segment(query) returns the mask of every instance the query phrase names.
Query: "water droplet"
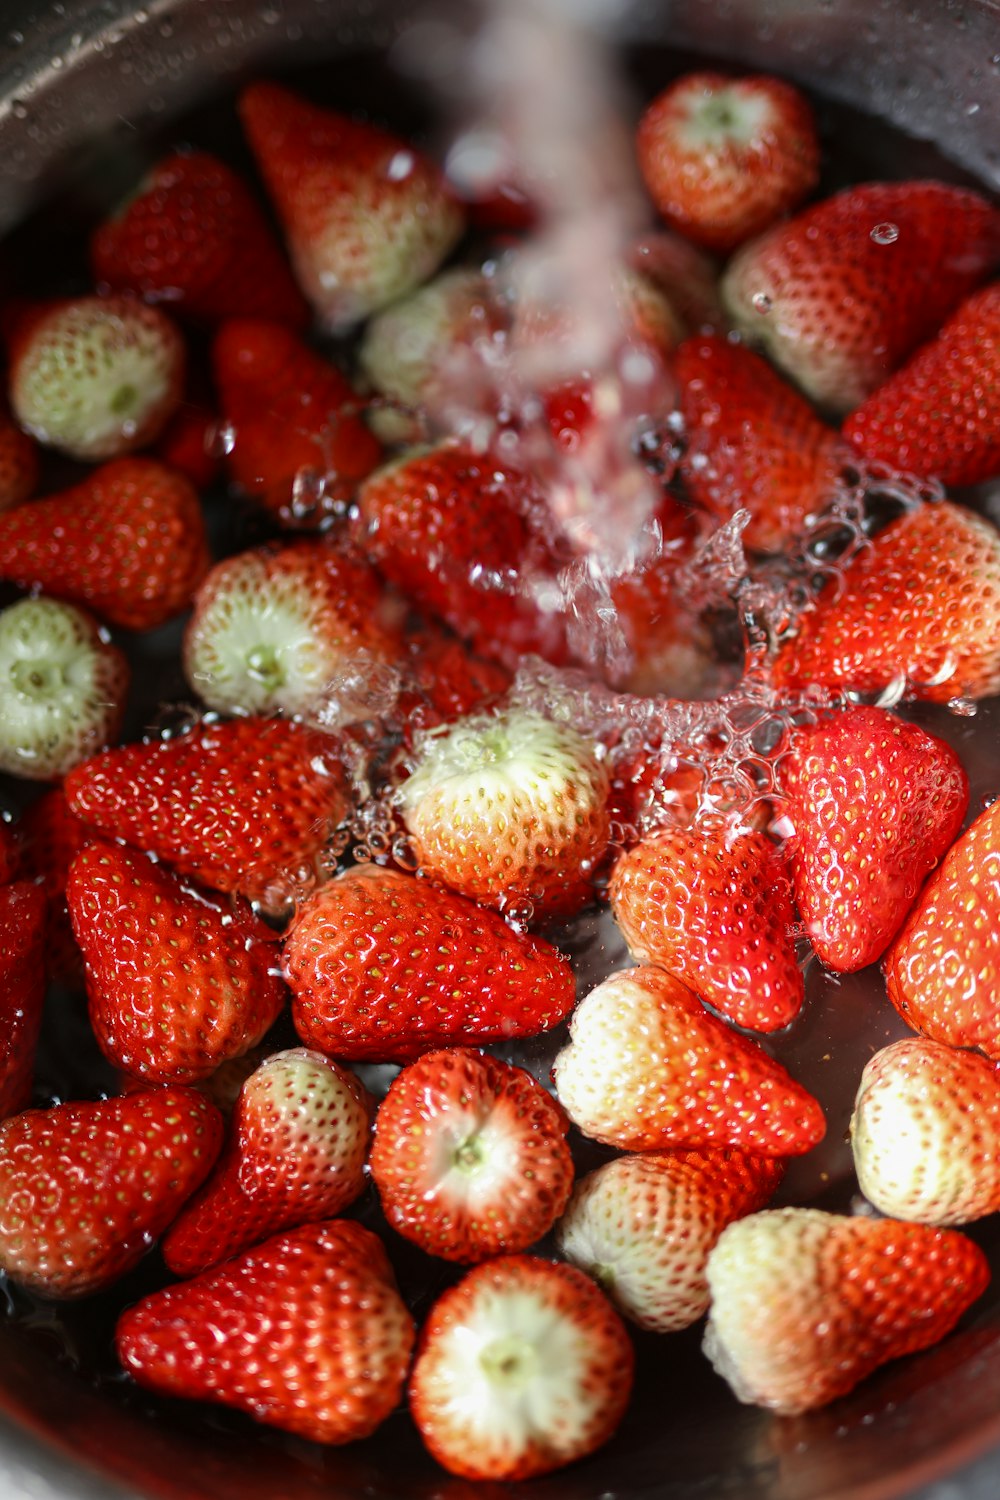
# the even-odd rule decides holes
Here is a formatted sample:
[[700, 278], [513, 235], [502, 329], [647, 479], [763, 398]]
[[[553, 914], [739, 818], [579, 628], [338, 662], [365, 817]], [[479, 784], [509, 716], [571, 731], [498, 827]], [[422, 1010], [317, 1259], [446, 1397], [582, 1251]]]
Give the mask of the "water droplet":
[[389, 181], [398, 182], [403, 181], [411, 175], [415, 166], [415, 159], [411, 151], [405, 150], [399, 150], [391, 158], [387, 164], [385, 171], [385, 175]]
[[960, 717], [971, 718], [976, 716], [978, 712], [978, 704], [970, 698], [959, 696], [948, 701], [947, 707], [950, 712]]
[[322, 503], [325, 490], [325, 475], [318, 469], [311, 466], [303, 466], [295, 474], [292, 487], [291, 514], [297, 521], [307, 519], [316, 513]]
[[870, 238], [875, 244], [882, 245], [894, 244], [899, 238], [899, 227], [894, 223], [887, 221], [876, 224], [870, 231]]
[[206, 432], [205, 445], [207, 453], [214, 458], [222, 458], [231, 454], [235, 448], [237, 433], [235, 425], [229, 422], [224, 422], [217, 424]]
[[758, 314], [765, 315], [771, 311], [773, 304], [771, 297], [765, 292], [759, 291], [753, 294], [751, 298], [751, 305]]

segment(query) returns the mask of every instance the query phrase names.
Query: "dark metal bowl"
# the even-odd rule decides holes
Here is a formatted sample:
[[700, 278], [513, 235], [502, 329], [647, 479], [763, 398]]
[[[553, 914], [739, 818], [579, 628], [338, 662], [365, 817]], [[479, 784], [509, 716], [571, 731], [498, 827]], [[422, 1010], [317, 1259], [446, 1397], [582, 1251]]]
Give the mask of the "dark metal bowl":
[[[426, 1458], [404, 1413], [392, 1418], [373, 1439], [347, 1449], [323, 1451], [223, 1414], [191, 1412], [180, 1403], [151, 1403], [133, 1390], [89, 1383], [64, 1356], [44, 1319], [0, 1325], [0, 1492], [7, 1500], [130, 1496], [176, 1500], [483, 1500], [515, 1493], [527, 1500], [840, 1500], [882, 1500], [919, 1493], [921, 1500], [995, 1500], [1000, 1491], [1000, 1292], [988, 1296], [955, 1336], [930, 1353], [889, 1367], [844, 1401], [808, 1418], [779, 1421], [735, 1403], [696, 1352], [698, 1334], [639, 1341], [640, 1379], [636, 1401], [617, 1439], [592, 1459], [545, 1480], [511, 1488], [452, 1481]], [[156, 0], [142, 8], [117, 0], [3, 0], [0, 22], [0, 229], [8, 228], [69, 180], [83, 161], [105, 163], [132, 137], [256, 70], [387, 46], [417, 8], [413, 0]], [[831, 99], [890, 121], [996, 188], [1000, 174], [1000, 7], [978, 0], [667, 0], [623, 1], [618, 27], [628, 44], [683, 47], [784, 73]], [[845, 1180], [848, 1168], [842, 1138], [852, 1081], [866, 1056], [896, 1032], [870, 975], [835, 984], [815, 972], [811, 978], [812, 1020], [796, 1043], [814, 1054], [820, 1032], [849, 1082], [815, 1086], [829, 1108], [831, 1176]], [[920, 718], [956, 742], [970, 770], [975, 797], [997, 791], [1000, 699], [966, 722], [927, 710]], [[992, 1254], [1000, 1249], [1000, 1232], [990, 1222], [973, 1231]]]

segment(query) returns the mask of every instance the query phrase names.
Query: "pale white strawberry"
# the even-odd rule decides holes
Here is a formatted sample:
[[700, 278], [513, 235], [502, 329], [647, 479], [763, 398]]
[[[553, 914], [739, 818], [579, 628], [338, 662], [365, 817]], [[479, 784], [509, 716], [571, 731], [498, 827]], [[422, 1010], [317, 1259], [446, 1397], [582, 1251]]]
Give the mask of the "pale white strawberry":
[[881, 1213], [906, 1220], [943, 1225], [964, 1223], [1000, 1210], [1000, 1157], [995, 1146], [1000, 1133], [1000, 1077], [996, 1064], [977, 1053], [956, 1049], [930, 1038], [914, 1037], [897, 1041], [874, 1055], [863, 1070], [850, 1127], [855, 1167], [861, 1191]]
[[981, 1250], [957, 1231], [870, 1217], [847, 1218], [812, 1209], [790, 1208], [755, 1213], [726, 1227], [709, 1259], [707, 1269], [711, 1306], [703, 1348], [717, 1371], [728, 1381], [738, 1399], [789, 1415], [813, 1409], [843, 1395], [885, 1361], [928, 1347], [942, 1338], [989, 1283], [989, 1266]]
[[471, 716], [452, 726], [430, 732], [419, 741], [414, 769], [397, 794], [415, 855], [426, 873], [484, 904], [507, 908], [530, 903], [536, 916], [559, 914], [577, 909], [590, 895], [593, 871], [607, 844], [609, 773], [594, 743], [569, 726], [518, 708]]
[[360, 366], [377, 392], [391, 404], [372, 408], [367, 420], [384, 442], [416, 441], [426, 432], [425, 422], [436, 431], [461, 432], [480, 408], [487, 408], [496, 401], [492, 391], [498, 365], [503, 360], [507, 315], [491, 281], [476, 267], [457, 267], [446, 271], [374, 316], [367, 325], [359, 351]]
[[825, 1120], [817, 1101], [756, 1044], [727, 1026], [704, 1008], [677, 978], [652, 967], [619, 972], [602, 982], [579, 1003], [570, 1024], [570, 1043], [557, 1056], [552, 1070], [558, 1096], [572, 1119], [586, 1135], [624, 1150], [645, 1150], [684, 1145], [698, 1147], [734, 1147], [770, 1156], [796, 1155], [810, 1149], [824, 1136]]
[[565, 1206], [573, 1181], [573, 1162], [566, 1140], [568, 1121], [562, 1109], [528, 1072], [484, 1054], [459, 1047], [430, 1052], [403, 1069], [393, 1082], [377, 1113], [370, 1166], [387, 1220], [398, 1232], [432, 1254], [456, 1261], [479, 1261], [497, 1253], [525, 1251], [546, 1233]]
[[477, 1266], [435, 1303], [422, 1330], [409, 1390], [411, 1413], [431, 1454], [450, 1472], [473, 1479], [513, 1480], [550, 1472], [595, 1450], [615, 1432], [629, 1399], [633, 1375], [633, 1350], [621, 1319], [599, 1288], [578, 1269], [529, 1256], [504, 1256]]
[[26, 316], [11, 339], [10, 402], [17, 422], [40, 442], [81, 460], [98, 461], [125, 455], [156, 440], [176, 408], [182, 393], [185, 358], [183, 341], [177, 327], [165, 313], [128, 296], [89, 296], [58, 302]]
[[281, 548], [262, 548], [227, 559], [212, 569], [196, 595], [194, 612], [185, 636], [183, 656], [186, 680], [210, 707], [225, 713], [298, 715], [330, 728], [371, 716], [374, 696], [381, 686], [391, 686], [391, 662], [398, 653], [394, 631], [382, 616], [382, 586], [368, 565], [320, 541], [304, 541]]
[[724, 1226], [739, 1216], [763, 1207], [781, 1180], [783, 1165], [778, 1160], [735, 1151], [689, 1151], [677, 1150], [619, 1157], [589, 1174], [580, 1181], [557, 1228], [557, 1246], [565, 1258], [595, 1278], [626, 1317], [647, 1330], [666, 1333], [687, 1327], [705, 1314], [709, 1300], [705, 1271], [708, 1256]]
[[0, 613], [0, 769], [31, 780], [53, 780], [98, 751], [115, 737], [120, 725], [129, 678], [126, 659], [89, 615], [73, 605], [43, 597], [22, 599]]

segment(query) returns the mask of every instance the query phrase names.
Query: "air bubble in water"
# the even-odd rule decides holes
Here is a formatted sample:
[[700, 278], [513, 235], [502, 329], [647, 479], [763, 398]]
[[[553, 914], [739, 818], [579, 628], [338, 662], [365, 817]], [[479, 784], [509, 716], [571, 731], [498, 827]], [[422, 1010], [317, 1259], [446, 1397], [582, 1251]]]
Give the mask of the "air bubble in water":
[[894, 223], [886, 221], [877, 224], [870, 230], [870, 238], [876, 244], [885, 246], [895, 243], [899, 236], [899, 227]]
[[971, 718], [976, 716], [978, 712], [978, 704], [973, 700], [967, 697], [958, 696], [948, 701], [947, 707], [950, 712], [959, 717]]
[[293, 518], [300, 521], [311, 518], [321, 506], [325, 494], [326, 482], [325, 475], [318, 469], [312, 466], [303, 466], [295, 474], [292, 485], [291, 512]]
[[751, 304], [757, 313], [763, 315], [770, 313], [773, 305], [772, 299], [766, 292], [758, 291], [753, 294], [751, 298]]
[[229, 456], [234, 450], [236, 442], [237, 432], [234, 424], [230, 422], [224, 422], [213, 425], [206, 433], [205, 444], [206, 451], [211, 457], [219, 459]]

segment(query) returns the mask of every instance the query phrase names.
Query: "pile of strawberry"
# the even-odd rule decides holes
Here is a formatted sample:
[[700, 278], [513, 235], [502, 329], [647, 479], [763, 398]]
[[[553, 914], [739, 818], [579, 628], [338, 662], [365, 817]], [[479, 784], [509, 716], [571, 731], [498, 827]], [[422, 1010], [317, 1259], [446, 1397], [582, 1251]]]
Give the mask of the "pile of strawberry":
[[[0, 768], [40, 792], [15, 823], [0, 823], [0, 1268], [41, 1298], [80, 1298], [117, 1282], [158, 1242], [163, 1285], [121, 1313], [115, 1343], [124, 1370], [152, 1390], [227, 1404], [324, 1444], [371, 1434], [404, 1396], [429, 1452], [456, 1475], [512, 1479], [545, 1472], [590, 1452], [612, 1435], [629, 1402], [634, 1358], [626, 1321], [663, 1335], [708, 1316], [705, 1350], [741, 1400], [796, 1414], [843, 1395], [876, 1366], [942, 1338], [987, 1285], [983, 1253], [954, 1227], [1000, 1209], [994, 1125], [1000, 1104], [1000, 800], [968, 821], [969, 779], [950, 745], [870, 699], [979, 700], [1000, 691], [1000, 533], [971, 507], [944, 498], [868, 526], [822, 588], [775, 626], [769, 650], [720, 667], [712, 625], [683, 589], [718, 526], [743, 536], [750, 582], [821, 529], [848, 475], [895, 469], [957, 487], [999, 474], [1000, 356], [1000, 213], [978, 194], [932, 182], [869, 184], [799, 207], [817, 189], [818, 149], [808, 103], [780, 81], [692, 74], [666, 89], [639, 122], [638, 161], [663, 223], [608, 273], [621, 315], [621, 345], [546, 385], [537, 353], [567, 334], [566, 311], [510, 292], [468, 229], [509, 236], [516, 183], [469, 207], [415, 147], [264, 82], [245, 89], [239, 111], [285, 246], [248, 183], [197, 150], [164, 158], [90, 243], [95, 293], [7, 305], [9, 411], [0, 430], [0, 572], [15, 600], [0, 613]], [[889, 1000], [917, 1035], [875, 1055], [860, 1081], [852, 1134], [859, 1184], [875, 1212], [854, 1217], [769, 1204], [788, 1160], [813, 1150], [827, 1126], [817, 1100], [754, 1038], [791, 1025], [803, 1006], [806, 946], [836, 975], [883, 963]], [[511, 674], [530, 655], [663, 699], [751, 672], [776, 730], [750, 765], [734, 768], [722, 721], [679, 711], [687, 738], [594, 727], [556, 698], [540, 713]], [[117, 1095], [29, 1108], [47, 979], [85, 992], [91, 1029], [121, 1083]], [[123, 641], [187, 613], [181, 670], [203, 709], [186, 731], [118, 745], [130, 674]], [[656, 493], [639, 545], [603, 575], [588, 570], [579, 486], [595, 477]], [[578, 999], [560, 924], [605, 901], [635, 961]], [[269, 516], [273, 540], [213, 562], [200, 503], [223, 467], [230, 497]], [[461, 1270], [416, 1328], [391, 1264], [400, 1237]], [[566, 1022], [549, 1088], [503, 1053]], [[52, 452], [85, 467], [58, 493], [32, 498]], [[574, 1133], [609, 1147], [605, 1164], [575, 1180]], [[382, 1238], [351, 1216], [371, 1180], [387, 1227]], [[621, 632], [621, 651], [601, 653], [603, 628]]]

